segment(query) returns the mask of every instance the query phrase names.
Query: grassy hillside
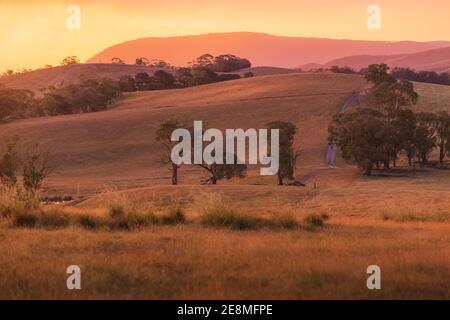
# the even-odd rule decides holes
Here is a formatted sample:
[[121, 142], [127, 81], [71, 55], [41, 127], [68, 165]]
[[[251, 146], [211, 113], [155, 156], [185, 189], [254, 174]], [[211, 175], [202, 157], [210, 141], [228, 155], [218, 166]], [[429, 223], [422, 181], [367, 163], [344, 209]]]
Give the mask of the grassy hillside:
[[[18, 89], [27, 89], [39, 93], [40, 90], [51, 86], [62, 87], [72, 84], [76, 84], [89, 79], [100, 79], [107, 78], [116, 80], [125, 75], [129, 75], [133, 76], [139, 73], [145, 72], [151, 75], [162, 68], [132, 65], [110, 64], [107, 63], [103, 64], [98, 63], [96, 64], [83, 64], [66, 66], [62, 66], [45, 69], [37, 70], [21, 74], [0, 78], [0, 87]], [[293, 73], [293, 70], [273, 67], [255, 67], [240, 70], [231, 73], [239, 74], [243, 78], [246, 72], [251, 72], [254, 76]], [[174, 72], [174, 69], [162, 69], [168, 72]]]
[[[450, 219], [450, 170], [409, 168], [393, 169], [389, 176], [363, 177], [356, 168], [342, 165], [339, 169], [323, 169], [328, 122], [350, 92], [364, 88], [367, 83], [359, 76], [332, 74], [285, 74], [245, 79], [179, 90], [131, 93], [115, 108], [105, 112], [24, 120], [0, 126], [0, 137], [19, 134], [25, 142], [38, 141], [50, 147], [58, 169], [48, 182], [52, 192], [88, 194], [90, 198], [74, 207], [46, 206], [41, 209], [66, 214], [71, 224], [56, 230], [39, 227], [28, 229], [14, 227], [10, 219], [0, 219], [0, 239], [15, 241], [0, 241], [0, 294], [1, 299], [75, 299], [315, 299], [449, 299], [448, 284], [443, 280], [448, 271]], [[180, 186], [170, 186], [169, 170], [158, 162], [160, 148], [154, 141], [154, 131], [160, 122], [170, 116], [188, 121], [203, 120], [218, 128], [259, 127], [274, 119], [293, 121], [299, 128], [297, 143], [303, 150], [299, 164], [299, 175], [318, 170], [322, 173], [307, 188], [275, 186], [275, 177], [261, 178], [254, 169], [246, 179], [205, 186], [199, 185], [199, 172], [185, 166], [180, 172]], [[158, 213], [176, 205], [187, 219], [187, 223], [175, 225], [151, 225], [126, 231], [98, 229], [94, 231], [74, 223], [83, 215], [89, 215], [90, 219], [109, 219], [112, 209], [128, 205]], [[246, 218], [301, 223], [313, 215], [329, 216], [324, 225], [311, 228], [266, 227], [243, 231], [227, 227], [207, 227], [201, 222], [205, 209], [225, 213], [229, 210]], [[449, 110], [450, 87], [417, 84], [421, 97], [416, 110]], [[66, 290], [65, 269], [75, 263], [82, 268], [82, 291]], [[369, 291], [366, 287], [367, 267], [374, 264], [382, 267], [382, 290]], [[217, 196], [228, 201], [229, 207], [222, 205]], [[122, 192], [107, 192], [118, 188], [129, 189]], [[107, 191], [99, 195], [92, 195], [96, 191]]]
[[102, 79], [104, 78], [117, 79], [124, 75], [134, 75], [141, 72], [146, 72], [151, 74], [162, 68], [157, 68], [133, 65], [105, 64], [81, 64], [77, 65], [62, 66], [28, 72], [23, 74], [19, 74], [0, 79], [0, 85], [6, 88], [23, 89], [31, 90], [37, 92], [50, 86], [60, 87], [78, 83], [84, 80], [93, 79]]
[[[175, 117], [190, 123], [196, 120], [206, 121], [210, 126], [220, 128], [263, 128], [267, 122], [279, 119], [293, 121], [299, 128], [298, 143], [304, 151], [301, 162], [302, 167], [322, 166], [328, 123], [331, 117], [339, 108], [344, 98], [354, 90], [359, 90], [365, 86], [365, 82], [358, 76], [327, 74], [285, 74], [259, 77], [178, 90], [131, 93], [115, 108], [105, 112], [24, 120], [0, 126], [0, 135], [4, 137], [17, 134], [21, 136], [24, 143], [37, 141], [50, 148], [54, 163], [58, 169], [49, 182], [50, 188], [89, 191], [93, 191], [106, 184], [134, 187], [168, 183], [169, 171], [158, 162], [161, 148], [154, 142], [154, 131], [162, 120]], [[181, 183], [198, 183], [199, 175], [191, 173], [197, 169], [183, 168], [180, 175]]]

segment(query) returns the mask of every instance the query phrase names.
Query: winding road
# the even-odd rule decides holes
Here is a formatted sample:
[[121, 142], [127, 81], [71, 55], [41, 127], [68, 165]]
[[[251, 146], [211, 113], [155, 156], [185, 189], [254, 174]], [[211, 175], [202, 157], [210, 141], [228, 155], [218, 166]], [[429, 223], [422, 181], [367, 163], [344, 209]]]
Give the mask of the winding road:
[[[326, 167], [322, 169], [318, 169], [308, 173], [300, 178], [295, 180], [294, 185], [299, 186], [305, 186], [312, 179], [318, 176], [322, 171], [327, 170], [332, 168], [336, 168], [336, 158], [337, 146], [334, 144], [327, 144], [327, 150], [325, 158], [325, 163]], [[368, 101], [368, 92], [366, 89], [365, 91], [357, 92], [352, 94], [347, 97], [342, 106], [339, 112], [343, 113], [351, 107], [355, 105], [362, 107], [366, 106]]]

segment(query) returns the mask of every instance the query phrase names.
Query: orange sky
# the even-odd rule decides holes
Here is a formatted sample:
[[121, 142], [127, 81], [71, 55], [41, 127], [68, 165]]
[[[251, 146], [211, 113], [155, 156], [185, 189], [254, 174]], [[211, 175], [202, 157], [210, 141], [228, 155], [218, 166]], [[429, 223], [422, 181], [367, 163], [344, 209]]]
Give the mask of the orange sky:
[[[450, 40], [450, 0], [260, 0], [230, 0], [226, 1], [208, 0], [78, 0], [67, 1], [63, 0], [0, 0], [0, 70], [25, 68], [35, 68], [48, 64], [57, 65], [62, 58], [69, 55], [77, 55], [81, 60], [85, 60], [106, 47], [125, 41], [148, 36], [165, 36], [235, 31], [253, 31], [280, 35], [375, 40]], [[371, 4], [379, 5], [382, 10], [382, 30], [376, 31], [366, 29], [367, 14], [366, 9]], [[67, 7], [70, 3], [81, 7], [81, 30], [70, 31], [66, 29]]]

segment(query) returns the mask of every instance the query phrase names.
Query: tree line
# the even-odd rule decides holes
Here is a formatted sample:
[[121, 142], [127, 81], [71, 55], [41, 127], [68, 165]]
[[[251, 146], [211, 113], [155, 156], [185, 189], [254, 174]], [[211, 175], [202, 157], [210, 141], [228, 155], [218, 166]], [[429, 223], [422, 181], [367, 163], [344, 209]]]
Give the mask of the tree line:
[[373, 84], [368, 97], [369, 104], [368, 108], [360, 108], [353, 111], [335, 115], [329, 127], [329, 142], [338, 145], [341, 149], [343, 158], [349, 163], [358, 164], [366, 175], [370, 175], [375, 167], [388, 169], [392, 166], [396, 166], [396, 162], [402, 154], [408, 159], [408, 164], [412, 166], [418, 163], [422, 166], [427, 165], [434, 150], [438, 150], [438, 160], [442, 163], [446, 156], [450, 156], [450, 115], [446, 112], [433, 113], [429, 112], [414, 113], [409, 107], [416, 104], [418, 97], [411, 82], [404, 80], [397, 80], [393, 74], [388, 73], [389, 68], [384, 64], [379, 65], [370, 65], [365, 72], [365, 78]]
[[[439, 73], [432, 71], [418, 71], [408, 68], [402, 68], [396, 67], [390, 71], [390, 74], [397, 79], [402, 79], [415, 82], [429, 83], [434, 84], [446, 85], [450, 85], [450, 74], [446, 72]], [[347, 66], [342, 67], [336, 66], [332, 66], [329, 70], [335, 73], [350, 74], [359, 74], [364, 75], [367, 71], [367, 67], [357, 71]]]
[[[220, 73], [213, 70], [234, 70], [252, 65], [249, 61], [232, 55], [223, 55], [216, 57], [204, 55], [195, 60], [190, 68], [176, 68], [171, 66], [163, 60], [153, 60], [149, 62], [146, 58], [136, 58], [136, 64], [145, 65], [167, 69], [165, 70], [158, 70], [152, 75], [145, 72], [138, 73], [134, 76], [128, 75], [121, 76], [118, 80], [107, 79], [97, 80], [85, 80], [78, 84], [74, 84], [63, 87], [56, 87], [52, 86], [44, 89], [39, 97], [33, 92], [29, 90], [0, 88], [0, 123], [25, 118], [101, 111], [113, 104], [121, 97], [123, 92], [128, 92], [184, 88], [224, 81], [240, 79], [240, 74]], [[79, 59], [75, 56], [69, 56], [62, 60], [60, 64], [66, 66], [80, 64]], [[125, 63], [119, 58], [113, 58], [113, 63], [120, 64]], [[6, 76], [14, 75], [13, 71], [7, 71]], [[247, 72], [246, 77], [250, 77], [254, 75]]]
[[42, 91], [42, 96], [37, 97], [32, 91], [20, 89], [0, 89], [0, 123], [25, 118], [44, 116], [53, 116], [58, 115], [101, 111], [113, 104], [121, 97], [122, 92], [117, 81], [106, 79], [101, 80], [87, 80], [77, 84], [70, 85], [60, 88], [50, 87]]

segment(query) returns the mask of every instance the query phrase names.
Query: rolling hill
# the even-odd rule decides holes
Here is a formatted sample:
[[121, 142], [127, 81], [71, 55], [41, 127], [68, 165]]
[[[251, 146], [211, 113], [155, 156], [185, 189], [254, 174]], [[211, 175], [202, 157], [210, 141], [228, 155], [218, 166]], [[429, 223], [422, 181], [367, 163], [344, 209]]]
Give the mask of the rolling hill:
[[[67, 85], [79, 83], [84, 80], [93, 79], [102, 79], [104, 78], [117, 79], [124, 75], [129, 75], [133, 76], [141, 72], [145, 72], [151, 75], [156, 71], [163, 68], [157, 68], [145, 66], [113, 64], [101, 64], [82, 64], [57, 67], [37, 70], [21, 74], [17, 74], [12, 76], [0, 78], [0, 87], [19, 89], [26, 89], [37, 92], [50, 86], [62, 87]], [[278, 74], [291, 73], [296, 72], [290, 69], [271, 67], [253, 67], [231, 72], [243, 76], [248, 72], [252, 72], [254, 76]], [[166, 71], [173, 73], [173, 69], [162, 69]]]
[[346, 66], [350, 67], [356, 70], [366, 67], [371, 64], [385, 63], [392, 68], [397, 67], [409, 68], [421, 71], [450, 72], [450, 47], [436, 49], [410, 54], [386, 55], [363, 55], [351, 56], [330, 61], [321, 67], [330, 67], [334, 65], [341, 66], [341, 67]]
[[132, 64], [137, 57], [142, 57], [162, 59], [176, 66], [185, 66], [188, 62], [205, 53], [216, 55], [229, 53], [250, 59], [254, 66], [272, 66], [288, 68], [294, 68], [309, 63], [325, 63], [331, 60], [348, 56], [369, 54], [374, 55], [388, 55], [412, 53], [450, 46], [450, 42], [421, 42], [403, 41], [397, 42], [375, 41], [340, 40], [317, 38], [290, 37], [248, 32], [237, 32], [233, 33], [219, 33], [189, 36], [183, 36], [163, 38], [146, 38], [129, 41], [107, 48], [87, 61], [89, 63], [109, 63], [113, 57], [119, 57]]
[[76, 65], [62, 66], [37, 70], [21, 74], [17, 74], [12, 76], [0, 78], [0, 85], [7, 88], [26, 89], [36, 91], [51, 86], [62, 87], [67, 85], [79, 83], [84, 80], [93, 79], [99, 79], [106, 78], [117, 79], [124, 75], [134, 75], [140, 72], [146, 72], [151, 74], [162, 68], [155, 68], [143, 66], [131, 65], [107, 64], [80, 64]]
[[[326, 149], [327, 127], [331, 118], [351, 92], [365, 88], [367, 84], [361, 76], [336, 74], [322, 74], [293, 73], [257, 77], [176, 90], [129, 93], [116, 107], [103, 112], [21, 120], [6, 124], [0, 125], [0, 137], [21, 135], [23, 144], [38, 142], [50, 148], [53, 162], [57, 169], [49, 181], [50, 191], [93, 193], [106, 185], [127, 188], [168, 184], [170, 173], [164, 165], [159, 162], [161, 148], [154, 140], [154, 131], [164, 119], [177, 118], [191, 124], [195, 120], [204, 120], [209, 126], [222, 129], [229, 128], [262, 128], [267, 123], [276, 119], [293, 121], [299, 128], [297, 144], [303, 149], [298, 174], [302, 175], [314, 168], [319, 168], [323, 166]], [[424, 84], [416, 84], [421, 97], [416, 110], [441, 110], [450, 107], [450, 87]], [[180, 183], [198, 185], [201, 172], [192, 167], [182, 167], [180, 174]], [[271, 183], [273, 177], [261, 177], [252, 168], [245, 184]]]
[[[223, 128], [263, 128], [268, 122], [280, 119], [293, 121], [299, 128], [299, 142], [304, 150], [302, 166], [322, 166], [328, 122], [333, 114], [338, 110], [343, 99], [354, 90], [359, 90], [366, 85], [362, 77], [330, 74], [283, 74], [257, 77], [176, 90], [139, 92], [126, 95], [123, 101], [114, 108], [103, 112], [21, 120], [0, 126], [0, 136], [5, 137], [17, 134], [22, 137], [22, 143], [40, 142], [51, 149], [53, 160], [58, 169], [51, 179], [49, 186], [57, 190], [68, 190], [72, 192], [79, 188], [83, 192], [92, 192], [106, 184], [133, 187], [167, 183], [170, 172], [160, 162], [160, 147], [154, 141], [154, 131], [164, 119], [177, 118], [192, 124], [193, 120], [205, 120], [211, 127]], [[192, 182], [198, 185], [199, 175], [195, 168], [186, 167], [181, 170], [180, 178], [183, 183]], [[255, 179], [260, 179], [259, 174]]]

